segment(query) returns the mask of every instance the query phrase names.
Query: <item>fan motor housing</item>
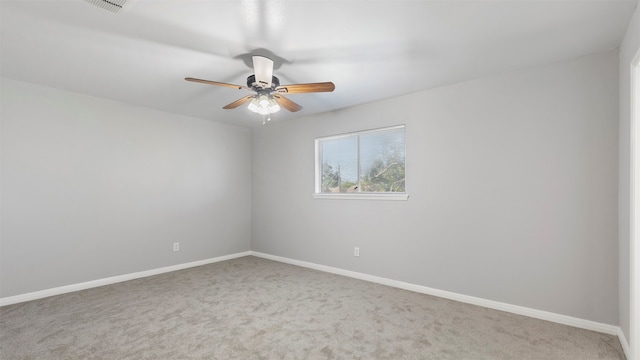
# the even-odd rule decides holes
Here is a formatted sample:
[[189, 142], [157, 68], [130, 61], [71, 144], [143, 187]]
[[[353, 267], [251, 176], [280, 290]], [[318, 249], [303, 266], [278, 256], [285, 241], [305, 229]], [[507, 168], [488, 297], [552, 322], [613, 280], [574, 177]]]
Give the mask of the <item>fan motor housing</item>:
[[[262, 89], [262, 88], [258, 86], [255, 77], [255, 75], [249, 75], [247, 79], [247, 86], [257, 91]], [[269, 89], [273, 90], [280, 85], [278, 77], [272, 76], [272, 81], [271, 88]]]

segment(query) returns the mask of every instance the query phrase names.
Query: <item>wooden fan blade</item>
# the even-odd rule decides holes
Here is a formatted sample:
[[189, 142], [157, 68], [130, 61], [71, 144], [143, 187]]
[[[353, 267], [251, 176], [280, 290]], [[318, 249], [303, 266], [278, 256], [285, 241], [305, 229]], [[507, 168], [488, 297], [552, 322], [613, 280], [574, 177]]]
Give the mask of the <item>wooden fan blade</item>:
[[254, 91], [251, 88], [244, 86], [213, 81], [188, 77], [184, 79], [187, 81], [195, 82], [212, 85], [227, 87], [233, 88], [250, 91]]
[[223, 107], [223, 109], [233, 109], [238, 107], [248, 102], [254, 98], [256, 96], [254, 95], [248, 95], [233, 102]]
[[285, 97], [280, 94], [274, 94], [272, 95], [276, 102], [282, 107], [291, 112], [296, 112], [302, 109], [302, 106], [292, 101]]
[[331, 92], [335, 90], [335, 85], [331, 82], [324, 82], [320, 83], [296, 84], [289, 85], [285, 85], [276, 87], [275, 90], [280, 93], [293, 94], [302, 93], [325, 92]]

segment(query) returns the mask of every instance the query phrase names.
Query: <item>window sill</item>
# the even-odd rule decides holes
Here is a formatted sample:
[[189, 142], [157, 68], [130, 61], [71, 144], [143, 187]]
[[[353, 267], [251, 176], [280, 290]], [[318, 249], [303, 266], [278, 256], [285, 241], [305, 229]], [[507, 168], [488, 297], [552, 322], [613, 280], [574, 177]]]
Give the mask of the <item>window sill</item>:
[[407, 201], [409, 196], [407, 193], [316, 193], [312, 195], [316, 199], [356, 200], [368, 200], [403, 201]]

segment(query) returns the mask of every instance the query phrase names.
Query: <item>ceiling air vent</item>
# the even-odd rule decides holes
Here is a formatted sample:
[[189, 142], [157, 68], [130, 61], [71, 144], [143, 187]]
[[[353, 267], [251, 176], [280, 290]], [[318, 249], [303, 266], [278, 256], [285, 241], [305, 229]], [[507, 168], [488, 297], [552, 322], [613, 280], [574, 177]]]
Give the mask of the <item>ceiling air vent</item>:
[[122, 11], [124, 7], [128, 7], [129, 3], [133, 0], [85, 0], [86, 2], [99, 7], [114, 13], [118, 13]]

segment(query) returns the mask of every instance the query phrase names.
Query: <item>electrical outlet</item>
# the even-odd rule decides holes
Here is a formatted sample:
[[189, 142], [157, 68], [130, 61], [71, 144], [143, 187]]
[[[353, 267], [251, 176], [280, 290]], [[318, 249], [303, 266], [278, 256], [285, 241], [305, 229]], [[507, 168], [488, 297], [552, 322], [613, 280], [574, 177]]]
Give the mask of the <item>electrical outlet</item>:
[[355, 257], [359, 257], [360, 256], [359, 251], [359, 247], [354, 247], [354, 255]]
[[179, 251], [179, 250], [180, 245], [179, 242], [175, 242], [177, 243], [173, 243], [173, 251]]

